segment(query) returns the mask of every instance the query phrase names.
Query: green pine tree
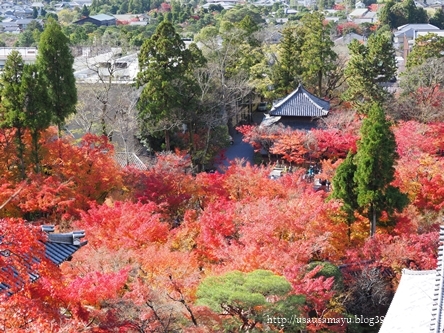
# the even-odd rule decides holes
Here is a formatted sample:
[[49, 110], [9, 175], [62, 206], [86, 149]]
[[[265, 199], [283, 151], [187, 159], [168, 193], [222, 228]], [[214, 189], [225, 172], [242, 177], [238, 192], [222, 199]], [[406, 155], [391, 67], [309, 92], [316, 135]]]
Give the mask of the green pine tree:
[[345, 70], [345, 75], [348, 88], [343, 97], [344, 99], [349, 101], [360, 108], [361, 112], [366, 113], [367, 108], [362, 106], [369, 105], [375, 102], [381, 103], [385, 100], [388, 94], [384, 87], [379, 84], [382, 82], [387, 82], [394, 77], [397, 69], [395, 57], [395, 52], [390, 37], [385, 34], [375, 34], [370, 37], [366, 46], [354, 40], [349, 46], [350, 54], [350, 59]]
[[86, 5], [84, 4], [83, 8], [82, 6], [81, 15], [84, 17], [88, 17], [90, 13], [90, 11]]
[[184, 43], [170, 22], [163, 21], [157, 28], [153, 36], [143, 43], [139, 56], [139, 65], [140, 71], [137, 77], [137, 86], [143, 86], [138, 105], [142, 131], [146, 135], [151, 135], [159, 131], [164, 132], [165, 144], [165, 149], [170, 151], [170, 130], [175, 129], [185, 123], [191, 124], [192, 113], [195, 108], [195, 102], [198, 92], [198, 87], [192, 76], [193, 69], [201, 66], [204, 62], [201, 52], [195, 47], [185, 48]]
[[[275, 317], [290, 317], [291, 315], [300, 314], [305, 300], [304, 296], [291, 294], [291, 285], [284, 277], [272, 274], [274, 272], [263, 270], [257, 270], [245, 273], [238, 271], [232, 271], [220, 276], [211, 276], [204, 279], [200, 284], [197, 291], [197, 304], [206, 306], [216, 313], [223, 314], [223, 324], [219, 327], [219, 331], [224, 331], [235, 332], [255, 332], [255, 328], [259, 323], [268, 324], [273, 324], [266, 318]], [[293, 323], [285, 327], [285, 332], [298, 332], [306, 326], [302, 324]], [[278, 300], [274, 302], [268, 301], [273, 297]]]
[[50, 18], [45, 24], [45, 28], [40, 38], [38, 49], [39, 51], [37, 59], [37, 63], [39, 70], [44, 74], [47, 84], [48, 94], [51, 102], [50, 107], [52, 114], [52, 122], [58, 126], [59, 132], [59, 136], [66, 118], [75, 112], [75, 108], [77, 101], [77, 93], [73, 71], [73, 66], [74, 60], [69, 47], [69, 38], [64, 35], [59, 24]]
[[408, 54], [406, 64], [407, 69], [411, 69], [416, 66], [420, 65], [427, 61], [427, 59], [434, 58], [439, 58], [443, 57], [444, 45], [444, 37], [436, 35], [432, 33], [429, 33], [423, 36], [418, 36], [415, 41], [415, 44], [412, 48], [411, 52]]

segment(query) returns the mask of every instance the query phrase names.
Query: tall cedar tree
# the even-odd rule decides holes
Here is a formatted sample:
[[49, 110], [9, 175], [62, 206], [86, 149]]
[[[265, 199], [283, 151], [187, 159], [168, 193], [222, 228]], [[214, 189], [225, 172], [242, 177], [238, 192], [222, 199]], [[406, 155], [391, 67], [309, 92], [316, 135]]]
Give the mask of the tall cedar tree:
[[[140, 71], [137, 77], [137, 84], [144, 87], [138, 101], [139, 117], [142, 123], [142, 131], [149, 135], [163, 130], [165, 138], [165, 149], [170, 151], [170, 130], [176, 128], [184, 123], [191, 125], [190, 116], [196, 107], [195, 104], [198, 92], [198, 86], [192, 76], [192, 71], [203, 63], [203, 58], [199, 50], [195, 47], [186, 48], [184, 43], [170, 22], [164, 21], [158, 26], [154, 35], [143, 43], [139, 56], [139, 65]], [[193, 128], [189, 128], [191, 134]]]
[[18, 51], [13, 51], [8, 55], [1, 78], [1, 106], [2, 106], [0, 123], [2, 128], [15, 128], [15, 142], [17, 150], [18, 164], [21, 179], [26, 179], [25, 146], [24, 138], [25, 130], [25, 116], [23, 112], [22, 80], [24, 64], [23, 59]]
[[16, 131], [16, 144], [19, 163], [20, 177], [24, 180], [26, 171], [26, 146], [24, 142], [24, 135], [26, 130], [30, 130], [32, 141], [32, 159], [36, 172], [40, 172], [40, 161], [39, 152], [40, 148], [39, 141], [41, 131], [49, 127], [51, 119], [51, 115], [49, 109], [49, 101], [45, 82], [42, 76], [38, 71], [36, 65], [32, 65], [24, 64], [22, 57], [17, 51], [13, 51], [8, 57], [2, 77], [2, 87], [1, 91], [3, 110], [1, 122], [1, 126], [5, 128], [14, 128]]
[[281, 95], [286, 95], [295, 89], [298, 85], [301, 72], [300, 60], [300, 44], [302, 40], [301, 36], [296, 34], [295, 27], [285, 27], [282, 33], [282, 38], [279, 45], [279, 53], [277, 65], [274, 67], [273, 76], [274, 87], [275, 87], [277, 93]]
[[50, 18], [45, 25], [45, 29], [41, 35], [38, 47], [39, 53], [38, 52], [37, 63], [39, 70], [44, 74], [47, 84], [48, 94], [51, 102], [52, 122], [58, 126], [59, 132], [59, 136], [66, 118], [75, 112], [75, 108], [77, 101], [77, 93], [73, 71], [73, 67], [74, 59], [69, 47], [69, 39], [65, 36], [57, 22]]
[[324, 16], [318, 12], [305, 14], [301, 20], [300, 24], [296, 26], [291, 26], [284, 29], [282, 41], [279, 45], [279, 54], [278, 61], [273, 71], [273, 82], [276, 90], [279, 95], [284, 95], [295, 89], [298, 83], [302, 81], [307, 86], [317, 90], [317, 95], [324, 96], [323, 84], [324, 78], [327, 73], [335, 69], [334, 61], [337, 59], [337, 55], [332, 48], [334, 44], [331, 40], [330, 35], [330, 25], [324, 23]]
[[354, 213], [359, 207], [357, 200], [356, 186], [355, 185], [354, 178], [356, 171], [356, 166], [353, 159], [355, 155], [351, 152], [349, 152], [346, 158], [340, 165], [337, 169], [334, 178], [332, 179], [333, 191], [331, 197], [342, 200], [343, 202], [342, 210], [347, 214], [347, 219], [348, 231], [347, 229], [349, 243], [351, 239], [351, 224], [355, 221]]
[[[360, 132], [362, 138], [358, 142], [358, 150], [351, 163], [351, 154], [346, 160], [345, 165], [334, 178], [335, 187], [333, 196], [342, 199], [347, 207], [354, 208], [358, 206], [361, 211], [367, 212], [368, 217], [371, 222], [370, 231], [371, 236], [375, 235], [377, 221], [384, 210], [390, 216], [396, 211], [401, 211], [408, 203], [407, 195], [400, 192], [399, 188], [389, 185], [393, 182], [395, 170], [394, 166], [398, 157], [395, 138], [383, 109], [376, 103], [369, 109], [368, 116], [363, 122]], [[353, 185], [349, 184], [353, 172]], [[352, 191], [345, 194], [345, 190]]]
[[366, 104], [369, 105], [375, 102], [380, 103], [384, 101], [387, 95], [387, 91], [379, 84], [383, 82], [387, 82], [394, 77], [397, 69], [395, 57], [395, 51], [392, 45], [391, 38], [385, 34], [374, 34], [368, 40], [367, 45], [363, 45], [357, 41], [353, 41], [349, 46], [350, 56], [351, 56], [345, 71], [346, 81], [348, 85], [348, 89], [343, 97], [357, 106], [365, 113], [368, 108], [361, 107]]
[[51, 116], [50, 101], [47, 89], [46, 81], [43, 74], [39, 70], [37, 65], [33, 64], [29, 65], [25, 64], [21, 84], [21, 96], [23, 99], [23, 111], [25, 114], [25, 118], [24, 122], [25, 126], [31, 133], [32, 145], [32, 159], [35, 170], [38, 174], [41, 170], [40, 165], [40, 146], [39, 141], [41, 131], [49, 127], [51, 120]]
[[298, 28], [298, 34], [302, 34], [303, 42], [300, 51], [300, 59], [303, 70], [302, 73], [302, 78], [304, 82], [313, 84], [313, 86], [317, 86], [317, 92], [318, 96], [324, 96], [323, 89], [322, 90], [324, 75], [336, 67], [335, 61], [337, 56], [333, 49], [334, 44], [330, 37], [331, 26], [324, 23], [325, 19], [324, 15], [318, 12], [314, 12], [304, 15], [301, 21], [302, 25]]

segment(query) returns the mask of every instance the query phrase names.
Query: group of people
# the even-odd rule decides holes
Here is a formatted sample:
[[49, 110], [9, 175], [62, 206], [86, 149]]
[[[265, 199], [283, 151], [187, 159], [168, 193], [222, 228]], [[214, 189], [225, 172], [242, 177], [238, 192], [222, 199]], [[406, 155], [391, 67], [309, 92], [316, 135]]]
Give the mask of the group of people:
[[316, 165], [310, 165], [310, 166], [307, 171], [305, 179], [310, 182], [314, 181], [314, 179], [315, 175], [319, 174], [323, 171]]
[[[305, 179], [309, 182], [315, 182], [315, 175], [321, 174], [322, 173], [322, 169], [317, 165], [310, 165], [305, 176]], [[328, 179], [318, 179], [318, 185], [317, 190], [324, 190], [329, 191], [331, 183]]]

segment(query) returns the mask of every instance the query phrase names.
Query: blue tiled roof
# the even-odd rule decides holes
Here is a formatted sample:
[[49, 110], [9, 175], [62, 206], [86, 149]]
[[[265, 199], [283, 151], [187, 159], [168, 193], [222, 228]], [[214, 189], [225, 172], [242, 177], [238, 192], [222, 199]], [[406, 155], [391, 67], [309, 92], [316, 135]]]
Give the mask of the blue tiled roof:
[[[59, 265], [63, 262], [71, 259], [72, 255], [83, 246], [87, 244], [86, 240], [82, 242], [79, 240], [85, 236], [83, 231], [77, 231], [70, 233], [54, 233], [54, 226], [42, 226], [42, 230], [48, 234], [48, 240], [44, 242], [45, 250], [45, 256], [53, 262], [54, 264]], [[20, 262], [16, 262], [8, 266], [0, 267], [0, 294], [4, 293], [10, 295], [19, 290], [29, 281], [33, 282], [39, 278], [38, 272], [35, 271], [32, 267], [33, 264], [39, 263], [39, 259], [33, 257], [33, 253], [21, 258]], [[9, 251], [3, 251], [0, 255], [9, 256]]]
[[313, 95], [303, 88], [300, 84], [298, 88], [274, 106], [269, 113], [272, 116], [306, 117], [322, 117], [328, 115], [330, 107], [330, 103]]
[[69, 260], [74, 253], [82, 246], [78, 245], [73, 245], [56, 243], [50, 242], [45, 243], [45, 253], [46, 257], [48, 258], [57, 265], [59, 265], [63, 262]]

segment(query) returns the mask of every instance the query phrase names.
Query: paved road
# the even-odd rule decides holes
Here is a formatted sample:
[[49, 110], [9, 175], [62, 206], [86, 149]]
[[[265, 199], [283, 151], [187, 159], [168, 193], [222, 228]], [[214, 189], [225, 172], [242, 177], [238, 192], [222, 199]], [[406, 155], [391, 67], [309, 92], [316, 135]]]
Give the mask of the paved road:
[[222, 152], [223, 155], [217, 159], [219, 161], [215, 166], [219, 172], [223, 172], [230, 164], [230, 162], [236, 159], [242, 159], [246, 162], [253, 164], [254, 151], [251, 145], [242, 141], [242, 134], [236, 132], [236, 134], [232, 135], [233, 139], [234, 139], [234, 143], [227, 148], [227, 149]]

